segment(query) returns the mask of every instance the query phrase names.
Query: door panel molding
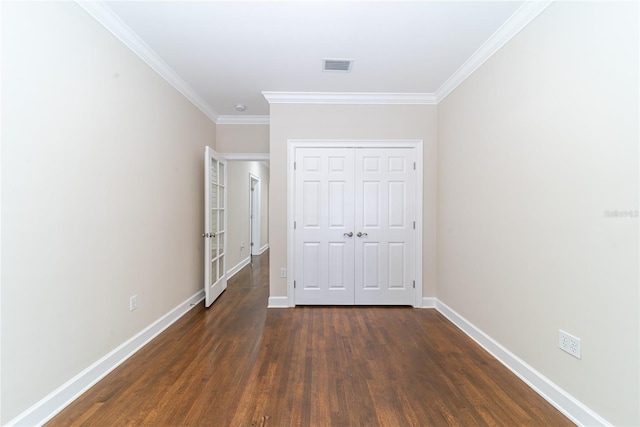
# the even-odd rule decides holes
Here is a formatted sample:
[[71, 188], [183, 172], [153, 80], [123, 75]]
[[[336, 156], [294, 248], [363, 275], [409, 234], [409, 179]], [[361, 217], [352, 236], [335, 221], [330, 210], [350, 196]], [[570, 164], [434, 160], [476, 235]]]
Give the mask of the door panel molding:
[[[423, 158], [423, 140], [416, 139], [380, 140], [331, 140], [309, 139], [289, 139], [287, 145], [287, 270], [291, 274], [287, 274], [287, 304], [291, 307], [295, 306], [294, 290], [295, 264], [294, 216], [295, 208], [295, 176], [294, 163], [297, 148], [415, 148], [415, 169], [416, 173], [415, 192], [415, 276], [414, 307], [422, 307], [423, 283], [422, 259], [423, 249]], [[396, 160], [391, 166], [395, 168], [402, 167]], [[405, 166], [413, 169], [414, 165], [406, 165]], [[367, 167], [375, 167], [374, 162]]]

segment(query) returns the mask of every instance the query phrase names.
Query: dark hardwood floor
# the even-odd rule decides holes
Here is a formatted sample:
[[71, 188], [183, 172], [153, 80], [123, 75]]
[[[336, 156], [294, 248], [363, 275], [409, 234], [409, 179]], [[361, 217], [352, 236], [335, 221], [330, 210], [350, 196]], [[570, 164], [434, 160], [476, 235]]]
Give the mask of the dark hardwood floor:
[[292, 309], [267, 309], [268, 287], [268, 251], [231, 279], [226, 290], [211, 308], [196, 307], [51, 420], [46, 426], [92, 426], [294, 426], [560, 426], [573, 424], [435, 310], [394, 307], [299, 307]]

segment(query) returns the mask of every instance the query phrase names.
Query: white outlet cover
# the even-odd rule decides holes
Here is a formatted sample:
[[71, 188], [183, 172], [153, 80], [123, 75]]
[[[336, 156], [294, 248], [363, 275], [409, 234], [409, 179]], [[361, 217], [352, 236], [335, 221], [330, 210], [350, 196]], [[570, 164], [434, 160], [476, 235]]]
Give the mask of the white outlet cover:
[[581, 359], [581, 340], [578, 338], [564, 331], [559, 330], [559, 346], [562, 350], [579, 359]]
[[130, 311], [133, 311], [137, 309], [137, 295], [135, 295], [130, 297]]

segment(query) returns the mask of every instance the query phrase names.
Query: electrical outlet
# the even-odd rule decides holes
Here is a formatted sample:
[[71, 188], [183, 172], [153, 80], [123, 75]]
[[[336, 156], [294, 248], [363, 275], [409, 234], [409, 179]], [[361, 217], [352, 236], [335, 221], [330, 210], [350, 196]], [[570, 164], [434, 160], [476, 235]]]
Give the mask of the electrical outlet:
[[559, 330], [559, 346], [562, 350], [579, 359], [581, 359], [581, 340], [578, 338], [571, 335], [566, 332]]
[[281, 268], [280, 271], [280, 276], [281, 278], [285, 278], [286, 276], [286, 268]]
[[130, 297], [130, 311], [133, 311], [137, 309], [137, 295], [134, 295]]

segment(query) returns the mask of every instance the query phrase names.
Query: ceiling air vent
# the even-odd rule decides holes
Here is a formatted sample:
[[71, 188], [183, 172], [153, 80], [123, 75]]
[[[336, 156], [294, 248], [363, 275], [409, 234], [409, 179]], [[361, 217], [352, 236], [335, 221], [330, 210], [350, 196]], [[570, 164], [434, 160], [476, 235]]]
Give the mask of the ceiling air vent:
[[323, 59], [323, 71], [328, 72], [350, 72], [353, 64], [353, 60], [343, 59]]

